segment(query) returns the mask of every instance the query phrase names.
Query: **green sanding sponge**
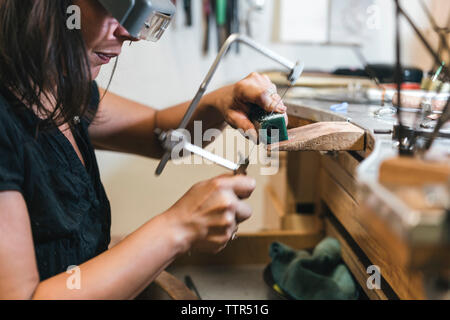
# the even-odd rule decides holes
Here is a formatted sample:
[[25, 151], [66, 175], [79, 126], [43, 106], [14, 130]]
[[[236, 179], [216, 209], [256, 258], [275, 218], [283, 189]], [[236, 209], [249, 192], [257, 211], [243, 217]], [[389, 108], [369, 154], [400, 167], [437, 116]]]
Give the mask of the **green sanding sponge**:
[[253, 123], [260, 134], [260, 138], [262, 142], [268, 145], [273, 143], [285, 141], [289, 139], [287, 129], [285, 118], [283, 114], [275, 113], [269, 113], [265, 111], [258, 107], [253, 107], [250, 114], [250, 118]]

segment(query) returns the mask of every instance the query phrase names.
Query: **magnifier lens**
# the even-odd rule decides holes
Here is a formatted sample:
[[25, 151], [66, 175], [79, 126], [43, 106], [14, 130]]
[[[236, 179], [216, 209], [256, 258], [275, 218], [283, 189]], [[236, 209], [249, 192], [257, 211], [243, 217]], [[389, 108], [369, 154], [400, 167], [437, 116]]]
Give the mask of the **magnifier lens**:
[[165, 15], [161, 13], [155, 12], [147, 19], [144, 26], [140, 32], [138, 36], [140, 39], [149, 41], [156, 42], [161, 38], [165, 31], [168, 27], [171, 21], [171, 16]]

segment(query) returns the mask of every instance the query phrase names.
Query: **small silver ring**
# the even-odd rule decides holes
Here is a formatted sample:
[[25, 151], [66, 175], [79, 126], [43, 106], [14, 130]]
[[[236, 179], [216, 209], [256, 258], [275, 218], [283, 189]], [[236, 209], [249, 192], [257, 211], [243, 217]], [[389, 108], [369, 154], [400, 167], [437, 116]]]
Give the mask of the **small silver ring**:
[[234, 241], [237, 237], [238, 228], [236, 228], [236, 230], [233, 234], [231, 240], [232, 241]]

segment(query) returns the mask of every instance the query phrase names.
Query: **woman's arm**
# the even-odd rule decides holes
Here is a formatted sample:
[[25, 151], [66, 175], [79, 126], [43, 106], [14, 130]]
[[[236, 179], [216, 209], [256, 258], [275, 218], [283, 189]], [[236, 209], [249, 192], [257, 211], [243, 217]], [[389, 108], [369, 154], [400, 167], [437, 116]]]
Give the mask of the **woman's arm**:
[[[189, 101], [162, 111], [157, 111], [152, 108], [119, 96], [113, 93], [108, 92], [99, 104], [99, 111], [96, 118], [89, 129], [90, 136], [96, 148], [100, 149], [134, 154], [152, 158], [160, 158], [164, 152], [154, 130], [159, 129], [165, 131], [177, 128], [189, 105]], [[203, 131], [213, 128], [223, 129], [224, 125], [224, 121], [223, 117], [220, 113], [213, 105], [217, 96], [217, 92], [206, 96], [202, 100], [193, 118], [202, 121], [203, 127]], [[188, 129], [193, 132], [193, 120]], [[101, 96], [105, 92], [101, 89]]]
[[0, 214], [2, 218], [0, 225], [0, 298], [5, 299], [132, 299], [139, 294], [138, 289], [154, 280], [159, 274], [182, 250], [186, 244], [177, 241], [181, 240], [173, 237], [164, 216], [160, 216], [152, 220], [112, 249], [91, 260], [80, 266], [81, 290], [70, 290], [66, 284], [71, 274], [63, 273], [40, 283], [34, 252], [34, 248], [28, 213], [23, 197], [17, 192], [0, 193]]
[[[178, 128], [190, 102], [186, 102], [164, 110], [159, 111], [121, 97], [112, 93], [107, 93], [99, 107], [99, 113], [89, 130], [90, 134], [95, 146], [100, 149], [129, 153], [155, 158], [160, 158], [164, 152], [160, 145], [155, 129], [166, 131]], [[248, 118], [251, 105], [256, 105], [266, 110], [282, 113], [286, 113], [286, 108], [282, 102], [281, 97], [277, 94], [275, 85], [271, 83], [268, 77], [254, 73], [238, 83], [222, 88], [204, 96], [199, 105], [188, 128], [193, 137], [193, 121], [201, 121], [203, 132], [212, 128], [224, 129], [226, 123], [247, 133], [256, 138], [257, 134], [254, 126]]]
[[144, 289], [179, 255], [191, 249], [200, 249], [207, 252], [218, 252], [224, 248], [236, 230], [237, 225], [250, 217], [252, 211], [242, 199], [248, 198], [255, 188], [255, 180], [242, 176], [223, 176], [197, 184], [167, 212], [152, 219], [113, 248], [79, 266], [81, 288], [72, 290], [66, 285], [72, 274], [63, 273], [39, 283], [39, 278], [30, 223], [26, 204], [21, 194], [17, 192], [0, 192], [0, 299], [133, 299]]

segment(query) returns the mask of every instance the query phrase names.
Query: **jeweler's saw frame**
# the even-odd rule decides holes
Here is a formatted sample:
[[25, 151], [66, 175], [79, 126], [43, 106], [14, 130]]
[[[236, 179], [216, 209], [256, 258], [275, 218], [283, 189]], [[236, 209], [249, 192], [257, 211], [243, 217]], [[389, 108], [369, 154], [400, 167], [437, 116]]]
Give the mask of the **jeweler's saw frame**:
[[179, 144], [182, 143], [182, 149], [193, 153], [235, 172], [235, 174], [244, 174], [249, 164], [249, 158], [245, 159], [242, 164], [236, 164], [211, 153], [203, 149], [188, 142], [182, 131], [186, 129], [192, 117], [208, 87], [220, 63], [232, 44], [236, 42], [242, 43], [250, 47], [286, 68], [289, 72], [287, 79], [291, 87], [295, 84], [302, 74], [304, 69], [304, 63], [300, 61], [295, 63], [283, 57], [264, 47], [248, 37], [241, 34], [231, 34], [222, 47], [218, 55], [190, 105], [178, 129], [160, 133], [159, 137], [163, 147], [166, 151], [156, 170], [156, 175], [160, 176], [167, 164], [175, 147], [179, 150]]

